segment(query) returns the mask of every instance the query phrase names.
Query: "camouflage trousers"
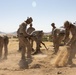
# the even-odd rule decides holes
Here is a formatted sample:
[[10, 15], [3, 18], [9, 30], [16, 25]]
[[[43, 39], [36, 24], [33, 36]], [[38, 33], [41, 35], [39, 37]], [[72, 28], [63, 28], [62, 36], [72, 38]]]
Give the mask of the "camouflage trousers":
[[58, 37], [54, 39], [54, 45], [55, 53], [57, 53], [59, 49], [59, 47], [64, 37], [64, 34], [59, 34], [59, 36]]
[[[31, 52], [32, 48], [28, 38], [26, 38], [23, 36], [19, 36], [19, 42], [21, 46], [21, 59], [26, 59], [26, 57], [24, 56], [28, 55], [27, 56], [27, 58], [31, 58]], [[27, 54], [26, 52], [26, 47], [27, 49]], [[25, 55], [25, 54], [26, 54], [26, 55]]]
[[2, 56], [2, 51], [4, 46], [4, 58], [7, 58], [8, 52], [8, 46], [7, 48], [8, 44], [8, 37], [7, 39], [0, 36], [0, 59]]
[[0, 36], [0, 59], [2, 56], [2, 52], [4, 41], [3, 37]]
[[76, 40], [71, 44], [70, 49], [70, 54], [68, 62], [69, 64], [73, 64], [72, 59], [76, 58], [75, 57], [76, 51]]

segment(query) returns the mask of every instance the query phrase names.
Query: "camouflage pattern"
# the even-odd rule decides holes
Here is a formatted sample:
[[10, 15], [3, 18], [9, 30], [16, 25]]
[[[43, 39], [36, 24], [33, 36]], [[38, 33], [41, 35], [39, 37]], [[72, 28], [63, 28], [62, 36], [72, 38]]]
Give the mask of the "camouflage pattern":
[[54, 36], [55, 35], [57, 34], [53, 33], [56, 31], [54, 31], [56, 28], [55, 23], [53, 23], [51, 24], [52, 28], [52, 33], [53, 45], [55, 48], [55, 40], [56, 40]]
[[[35, 28], [32, 27], [32, 24], [30, 24], [30, 26], [27, 30], [27, 33], [30, 35], [34, 30], [35, 32]], [[30, 39], [29, 38], [32, 49], [33, 52], [33, 41], [34, 40]]]
[[34, 54], [40, 53], [41, 51], [40, 52], [41, 42], [44, 46], [46, 44], [42, 43], [42, 41], [43, 31], [34, 31], [30, 34], [32, 35], [31, 39], [36, 42], [36, 50]]
[[2, 52], [4, 41], [3, 37], [0, 36], [0, 60], [2, 57]]
[[[72, 64], [73, 64], [72, 60], [75, 56], [76, 52], [76, 25], [75, 25], [68, 21], [67, 20], [64, 24], [64, 26], [67, 31], [67, 32], [71, 32], [72, 36], [72, 38], [65, 44], [70, 47], [70, 51], [69, 62], [67, 63]], [[67, 35], [67, 34], [66, 33], [66, 35]]]
[[29, 25], [31, 26], [27, 29], [27, 33], [30, 34], [34, 31], [35, 31], [35, 28], [32, 27], [32, 24]]
[[[21, 44], [19, 40], [19, 47], [18, 51], [21, 52], [21, 48], [22, 48], [20, 44]], [[19, 39], [19, 31], [20, 27], [17, 31], [17, 36]]]
[[9, 38], [6, 36], [2, 37], [4, 38], [4, 50], [5, 54], [4, 52], [4, 58], [7, 59], [8, 52], [8, 48]]
[[65, 29], [63, 28], [58, 28], [60, 29], [56, 28], [53, 30], [53, 41], [54, 45], [55, 53], [57, 53], [59, 49], [59, 46], [64, 38], [65, 34]]
[[20, 25], [17, 33], [18, 33], [19, 42], [21, 47], [21, 59], [25, 59], [26, 48], [27, 46], [27, 58], [31, 58], [31, 49], [32, 49], [28, 38], [31, 36], [28, 34], [27, 35], [26, 28], [27, 30], [27, 25], [31, 23], [33, 21], [32, 18], [29, 18]]
[[4, 46], [4, 59], [7, 59], [8, 52], [8, 48], [9, 38], [6, 36], [2, 36], [4, 37], [0, 36], [0, 58], [2, 58], [2, 51]]

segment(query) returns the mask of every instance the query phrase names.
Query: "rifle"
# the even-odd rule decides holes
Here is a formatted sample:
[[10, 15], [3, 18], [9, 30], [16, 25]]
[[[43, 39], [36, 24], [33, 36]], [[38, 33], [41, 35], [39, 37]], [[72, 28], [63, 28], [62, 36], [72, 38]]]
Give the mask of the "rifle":
[[[33, 37], [37, 39], [39, 39], [37, 36], [37, 34], [41, 33], [42, 35], [43, 33], [43, 31], [34, 31], [31, 33], [31, 37]], [[45, 44], [41, 41], [39, 40], [42, 45], [44, 45], [44, 46], [48, 51], [48, 49]]]
[[41, 41], [41, 45], [42, 43], [46, 49], [47, 51], [48, 49], [45, 44]]

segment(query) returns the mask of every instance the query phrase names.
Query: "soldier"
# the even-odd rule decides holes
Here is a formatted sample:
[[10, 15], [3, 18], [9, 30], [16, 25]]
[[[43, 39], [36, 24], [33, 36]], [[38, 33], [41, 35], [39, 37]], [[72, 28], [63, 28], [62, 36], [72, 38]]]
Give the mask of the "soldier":
[[[19, 41], [19, 47], [18, 51], [21, 52], [21, 44], [20, 46], [21, 43]], [[19, 31], [20, 27], [17, 31], [17, 37], [19, 37]]]
[[[67, 32], [71, 32], [72, 36], [72, 38], [65, 44], [70, 47], [70, 51], [69, 49], [70, 53], [70, 54], [68, 62], [69, 64], [73, 64], [72, 60], [75, 56], [76, 52], [76, 26], [68, 21], [65, 21], [64, 26]], [[67, 36], [67, 33], [66, 34]]]
[[65, 29], [61, 27], [62, 28], [57, 28], [56, 29], [55, 24], [52, 25], [53, 27], [52, 31], [53, 39], [54, 48], [55, 52], [53, 53], [57, 53], [59, 49], [59, 46], [64, 38], [65, 34]]
[[53, 23], [51, 24], [52, 28], [52, 35], [55, 28], [56, 28], [55, 23]]
[[56, 28], [55, 23], [53, 23], [51, 24], [52, 28], [52, 36], [53, 42], [53, 46], [55, 46], [55, 40], [56, 40], [54, 36], [54, 31]]
[[7, 59], [8, 52], [8, 48], [9, 38], [6, 36], [2, 37], [4, 38], [4, 51], [5, 51], [4, 55], [4, 59]]
[[[27, 33], [30, 34], [34, 31], [36, 30], [34, 29], [36, 28], [32, 27], [32, 23], [31, 23], [29, 28], [27, 29]], [[33, 51], [34, 51], [33, 46], [33, 40], [31, 39], [29, 39], [31, 44], [32, 50]]]
[[44, 45], [47, 50], [47, 47], [45, 45], [42, 41], [43, 31], [42, 30], [40, 31], [34, 31], [31, 33], [32, 37], [30, 38], [36, 42], [36, 50], [33, 54], [41, 53], [40, 48], [42, 43]]
[[[30, 17], [31, 18], [27, 18], [27, 20], [22, 23], [19, 28], [19, 35], [18, 36], [21, 47], [21, 59], [19, 64], [21, 68], [28, 68], [28, 65], [30, 59], [31, 61], [31, 51], [32, 49], [28, 38], [31, 36], [28, 34], [27, 35], [26, 29], [28, 24], [32, 23], [33, 19]], [[25, 56], [26, 50], [26, 46], [27, 48], [27, 60], [28, 62], [26, 62], [26, 57]]]
[[7, 36], [2, 36], [4, 37], [0, 36], [0, 60], [2, 57], [2, 50], [4, 46], [4, 59], [7, 59], [8, 51], [8, 46], [9, 40]]
[[29, 28], [27, 29], [27, 33], [30, 34], [34, 31], [36, 30], [34, 29], [36, 28], [32, 27], [32, 23], [31, 23]]
[[2, 57], [2, 52], [4, 41], [3, 37], [1, 35], [0, 38], [0, 60]]

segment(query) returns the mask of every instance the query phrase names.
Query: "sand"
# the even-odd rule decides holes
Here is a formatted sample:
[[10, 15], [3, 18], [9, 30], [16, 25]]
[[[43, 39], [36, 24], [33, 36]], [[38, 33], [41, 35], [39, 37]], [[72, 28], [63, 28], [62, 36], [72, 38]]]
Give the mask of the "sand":
[[[33, 57], [33, 60], [31, 64], [29, 64], [29, 69], [20, 69], [19, 64], [18, 66], [21, 56], [21, 54], [17, 51], [18, 49], [18, 43], [17, 39], [10, 39], [10, 41], [8, 47], [8, 59], [6, 60], [2, 60], [4, 59], [0, 60], [0, 75], [75, 75], [76, 71], [76, 66], [72, 67], [71, 68], [68, 64], [66, 67], [58, 67], [60, 68], [53, 66], [52, 66], [50, 62], [57, 56], [55, 55], [53, 55], [53, 50], [54, 52], [53, 47], [51, 42], [44, 42], [49, 49], [48, 48], [48, 52], [42, 45], [41, 51], [44, 53], [31, 56]], [[73, 61], [76, 65], [76, 59], [75, 59]], [[61, 47], [61, 49], [64, 49], [64, 47]]]

